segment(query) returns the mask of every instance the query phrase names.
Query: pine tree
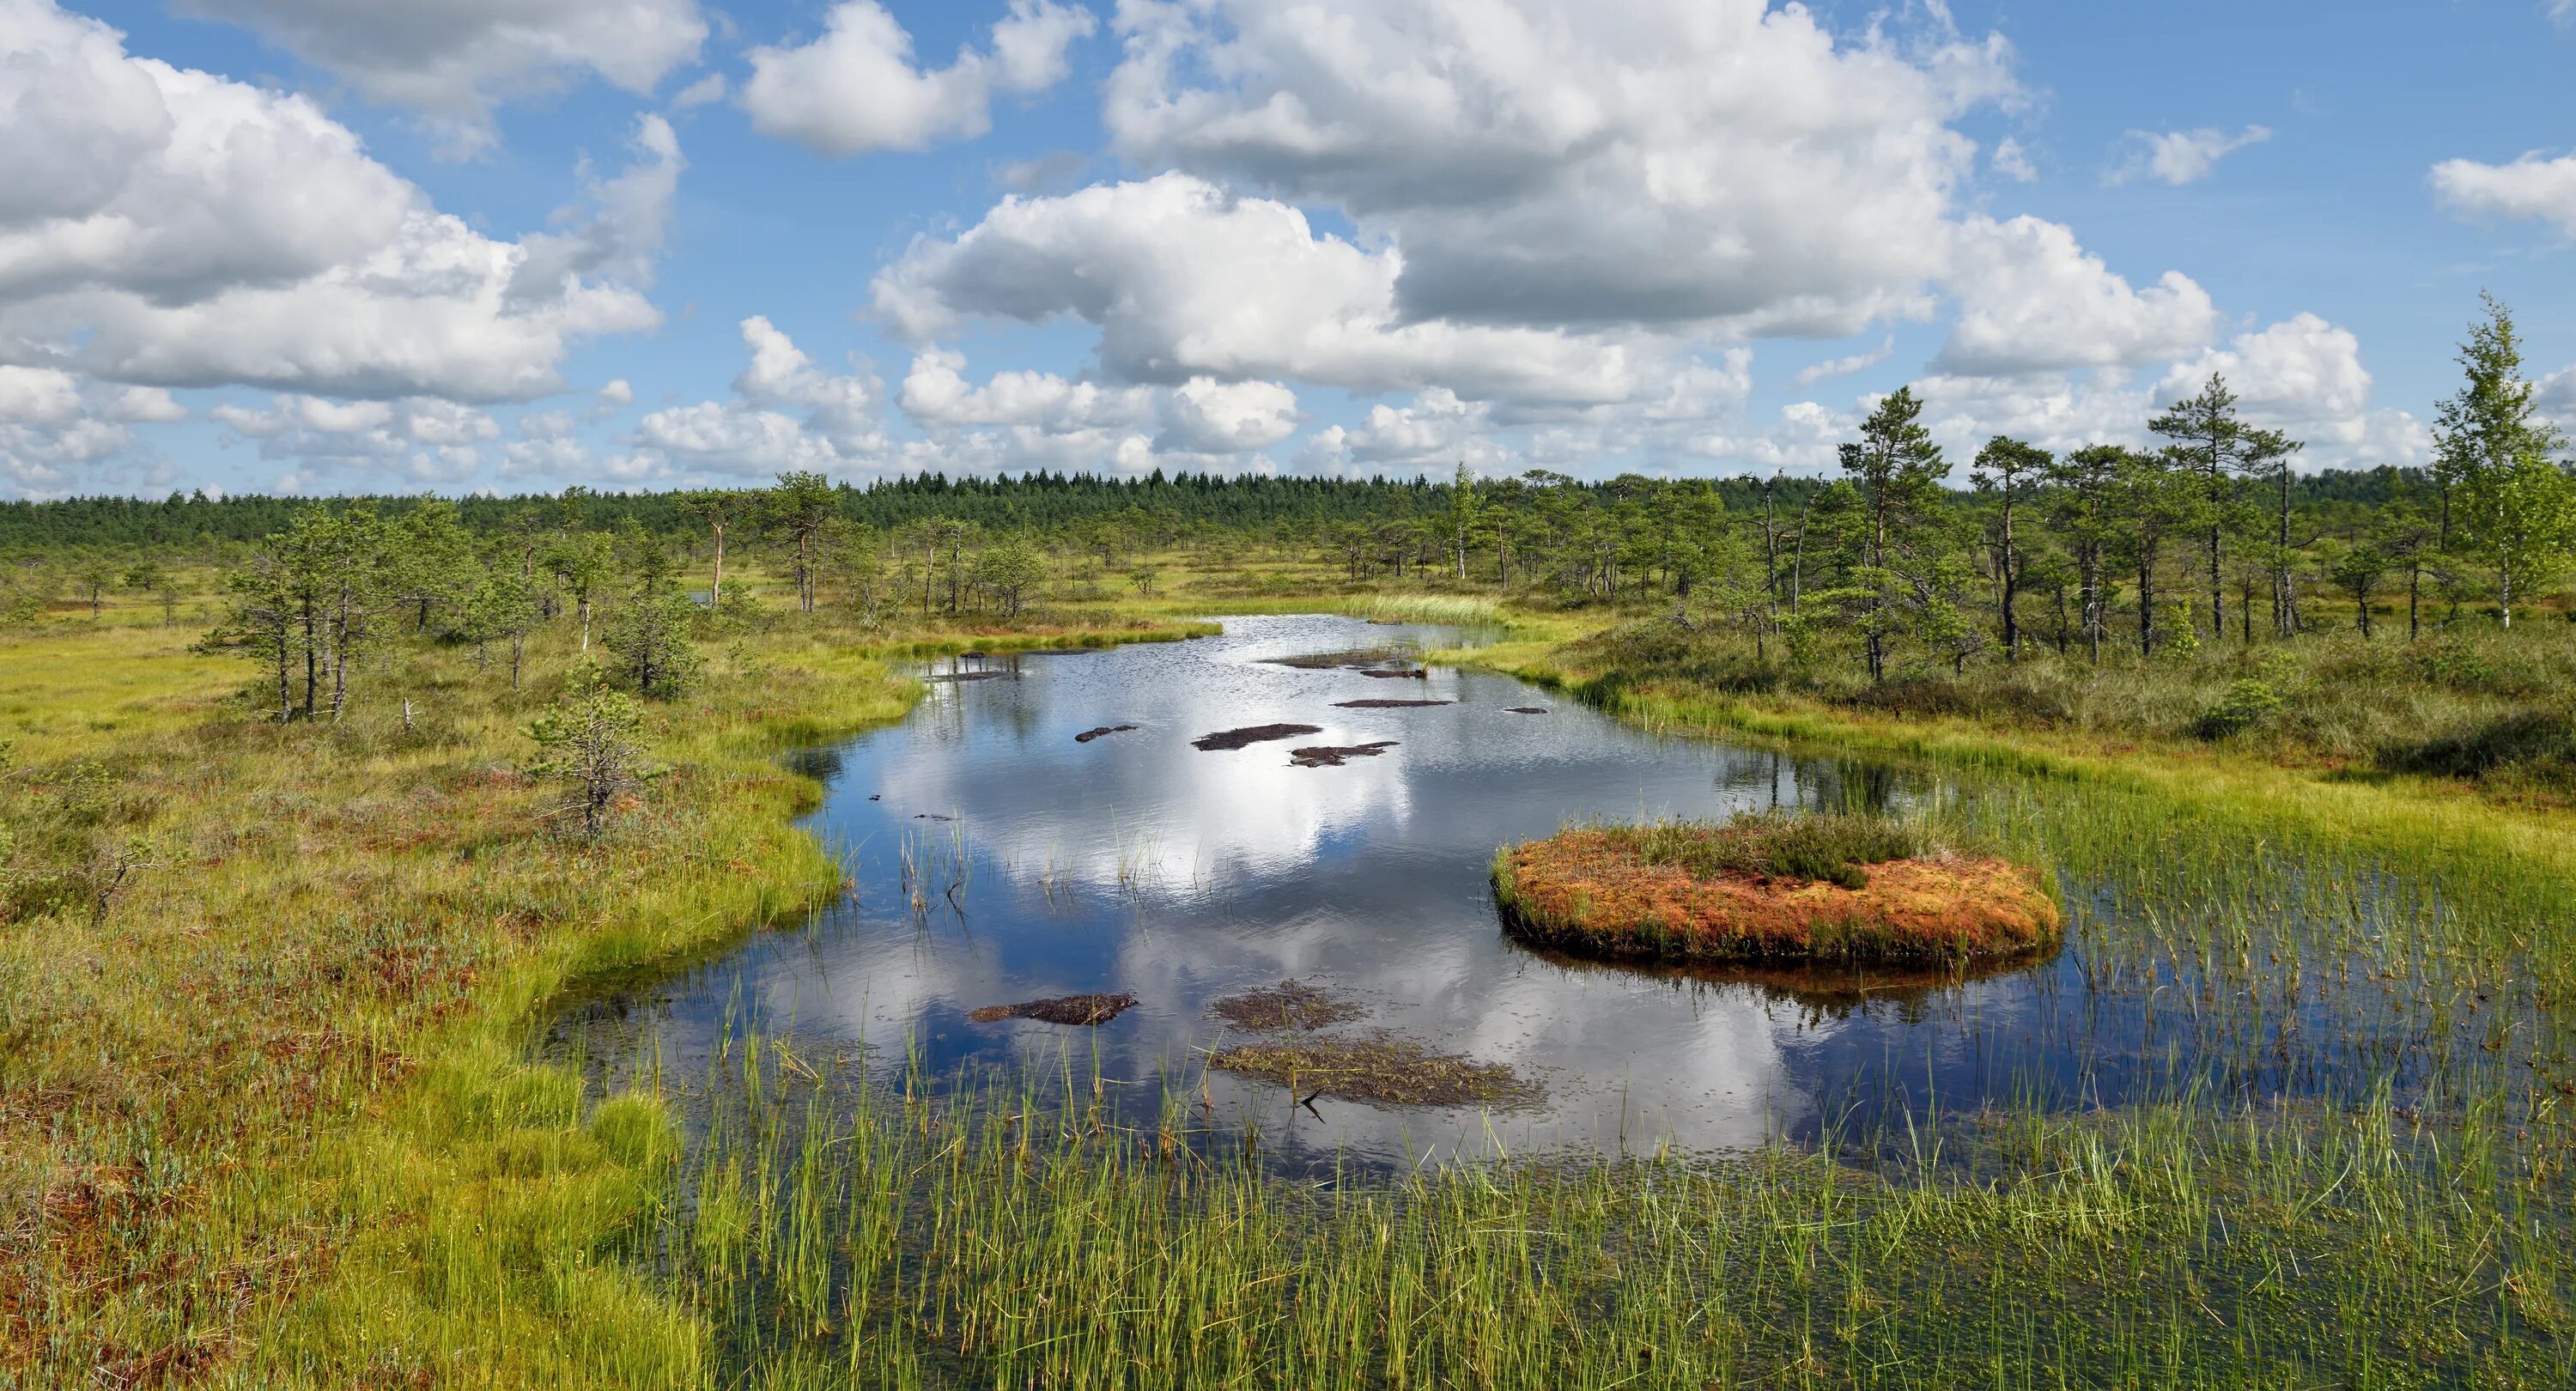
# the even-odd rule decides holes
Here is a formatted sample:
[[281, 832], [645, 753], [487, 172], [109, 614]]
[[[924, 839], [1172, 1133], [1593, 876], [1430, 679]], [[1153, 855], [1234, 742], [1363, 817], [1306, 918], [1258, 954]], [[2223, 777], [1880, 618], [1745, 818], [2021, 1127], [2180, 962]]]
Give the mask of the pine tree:
[[2149, 429], [2174, 441], [2168, 450], [2176, 467], [2194, 480], [2205, 529], [2209, 609], [2212, 637], [2225, 634], [2223, 594], [2223, 538], [2226, 527], [2231, 479], [2246, 463], [2249, 428], [2236, 410], [2237, 399], [2220, 374], [2213, 372], [2200, 392], [2150, 419]]
[[1929, 592], [1931, 559], [1923, 547], [1935, 530], [1927, 525], [1940, 501], [1939, 484], [1950, 468], [1921, 419], [1921, 403], [1908, 386], [1882, 399], [1862, 425], [1862, 440], [1840, 447], [1841, 469], [1860, 494], [1864, 514], [1859, 561], [1849, 578], [1853, 587], [1866, 592], [1858, 613], [1871, 681], [1884, 681], [1889, 640], [1903, 632]]
[[2518, 583], [2526, 592], [2565, 564], [2567, 547], [2576, 536], [2576, 505], [2567, 476], [2551, 456], [2566, 447], [2565, 438], [2538, 413], [2534, 384], [2523, 378], [2519, 337], [2508, 309], [2491, 295], [2481, 295], [2486, 317], [2474, 326], [2458, 357], [2467, 379], [2461, 391], [2440, 404], [2435, 429], [2439, 477], [2447, 483], [2458, 529], [2472, 551], [2495, 570], [2500, 623], [2510, 629]]

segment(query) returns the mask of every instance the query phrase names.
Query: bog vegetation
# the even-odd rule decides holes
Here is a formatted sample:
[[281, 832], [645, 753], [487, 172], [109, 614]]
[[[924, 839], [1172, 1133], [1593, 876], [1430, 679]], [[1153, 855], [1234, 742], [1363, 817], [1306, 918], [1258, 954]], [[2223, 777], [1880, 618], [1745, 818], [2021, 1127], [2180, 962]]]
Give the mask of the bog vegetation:
[[[1999, 437], [1959, 462], [1934, 445], [1910, 391], [1880, 400], [1830, 478], [1325, 480], [1061, 475], [840, 485], [794, 473], [763, 489], [517, 499], [99, 499], [0, 507], [0, 1380], [42, 1385], [646, 1385], [759, 1384], [1342, 1385], [2569, 1384], [2576, 1353], [2566, 1235], [2576, 980], [2563, 927], [2576, 762], [2576, 635], [2559, 585], [2576, 553], [2576, 484], [2524, 378], [2511, 317], [2491, 303], [2470, 332], [2431, 468], [2301, 474], [2298, 442], [2247, 419], [2219, 377], [2147, 423], [2159, 447], [2050, 450]], [[1168, 1133], [1105, 1128], [1076, 1082], [970, 1094], [839, 1085], [771, 1040], [745, 1039], [707, 1129], [684, 1133], [661, 1095], [596, 1096], [525, 1049], [530, 1012], [586, 976], [666, 962], [831, 895], [837, 870], [788, 820], [815, 792], [773, 755], [894, 717], [919, 693], [897, 663], [939, 651], [1172, 636], [1202, 613], [1315, 607], [1496, 629], [1480, 655], [1659, 728], [1817, 738], [2057, 779], [1998, 785], [1941, 813], [2088, 887], [2067, 908], [2092, 989], [2170, 1002], [2195, 1051], [2257, 1073], [2290, 1030], [2344, 1030], [2356, 1082], [2332, 1104], [2262, 1106], [2193, 1072], [2152, 1106], [1971, 1116], [1812, 1150], [1283, 1183], [1174, 1112]], [[1838, 883], [1894, 858], [1825, 827], [1765, 841], [1767, 871]], [[1339, 1065], [1293, 1037], [1241, 1061], [1304, 1077]], [[1637, 848], [1688, 870], [1742, 849], [1649, 833]]]

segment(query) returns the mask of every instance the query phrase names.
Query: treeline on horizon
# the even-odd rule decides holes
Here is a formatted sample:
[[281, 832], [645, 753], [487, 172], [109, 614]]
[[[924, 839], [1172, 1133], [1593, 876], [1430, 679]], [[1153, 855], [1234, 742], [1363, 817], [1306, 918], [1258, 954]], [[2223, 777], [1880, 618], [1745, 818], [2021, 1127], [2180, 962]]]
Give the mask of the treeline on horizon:
[[[1259, 530], [1291, 536], [1317, 525], [1445, 516], [1453, 506], [1453, 482], [1428, 477], [1345, 479], [1300, 476], [1173, 474], [1158, 471], [1135, 477], [1044, 471], [991, 477], [926, 474], [834, 486], [836, 511], [850, 523], [890, 531], [931, 518], [960, 520], [990, 531], [1053, 531], [1101, 521], [1153, 519], [1161, 530]], [[422, 495], [339, 495], [323, 498], [242, 493], [216, 498], [198, 492], [174, 492], [164, 499], [105, 496], [0, 503], [0, 548], [21, 551], [110, 547], [205, 547], [252, 542], [282, 532], [299, 510], [363, 508], [394, 519], [432, 499]], [[687, 504], [700, 489], [607, 494], [577, 487], [562, 493], [450, 498], [466, 531], [487, 537], [512, 530], [534, 511], [559, 519], [570, 504], [587, 530], [617, 530], [631, 524], [661, 536], [701, 531]], [[2295, 504], [2375, 506], [2436, 488], [2432, 469], [2382, 465], [2364, 469], [2329, 469], [2294, 477], [2291, 486]], [[1735, 475], [1706, 479], [1729, 513], [1759, 513], [1765, 504], [1794, 511], [1834, 484], [1834, 477]], [[1510, 482], [1555, 487], [1604, 507], [1678, 480], [1632, 475], [1583, 481], [1535, 469]]]

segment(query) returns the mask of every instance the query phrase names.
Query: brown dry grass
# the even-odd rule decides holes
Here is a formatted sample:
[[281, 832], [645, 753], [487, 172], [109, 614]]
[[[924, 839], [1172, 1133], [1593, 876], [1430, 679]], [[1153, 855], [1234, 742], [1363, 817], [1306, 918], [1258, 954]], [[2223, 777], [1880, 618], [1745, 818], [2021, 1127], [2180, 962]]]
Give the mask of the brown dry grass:
[[1701, 876], [1679, 863], [1653, 863], [1634, 836], [1588, 827], [1508, 849], [1496, 858], [1496, 895], [1516, 935], [1577, 954], [1710, 960], [1955, 961], [2027, 954], [2057, 940], [2063, 923], [2056, 903], [2036, 873], [1997, 858], [1948, 855], [1874, 863], [1860, 886], [1731, 871]]

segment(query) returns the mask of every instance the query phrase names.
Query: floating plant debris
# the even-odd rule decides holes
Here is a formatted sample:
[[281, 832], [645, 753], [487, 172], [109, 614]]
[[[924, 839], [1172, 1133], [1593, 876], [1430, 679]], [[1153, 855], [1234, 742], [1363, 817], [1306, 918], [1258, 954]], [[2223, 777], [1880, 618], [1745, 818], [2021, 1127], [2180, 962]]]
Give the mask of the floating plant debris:
[[1076, 734], [1074, 738], [1076, 743], [1087, 743], [1109, 734], [1133, 731], [1138, 727], [1131, 724], [1098, 727]]
[[1527, 706], [1523, 707], [1506, 707], [1507, 712], [1528, 715], [1543, 715], [1549, 713], [1548, 707], [1543, 707]]
[[988, 1006], [971, 1011], [968, 1019], [978, 1023], [991, 1023], [1014, 1019], [1026, 1019], [1071, 1026], [1096, 1026], [1110, 1021], [1137, 1003], [1137, 997], [1127, 993], [1101, 994], [1094, 993], [1054, 997], [1015, 1004]]
[[1451, 705], [1455, 701], [1435, 699], [1363, 699], [1334, 703], [1336, 708], [1369, 709], [1421, 708]]

